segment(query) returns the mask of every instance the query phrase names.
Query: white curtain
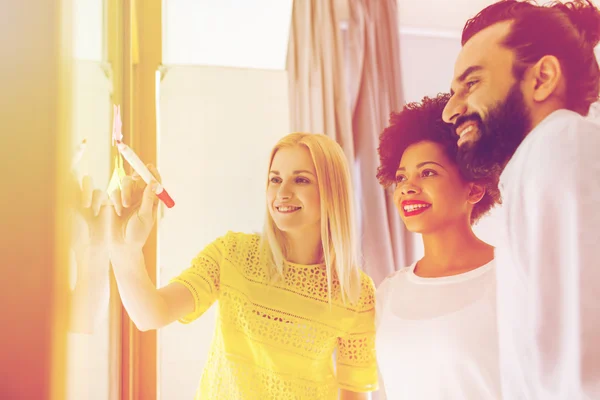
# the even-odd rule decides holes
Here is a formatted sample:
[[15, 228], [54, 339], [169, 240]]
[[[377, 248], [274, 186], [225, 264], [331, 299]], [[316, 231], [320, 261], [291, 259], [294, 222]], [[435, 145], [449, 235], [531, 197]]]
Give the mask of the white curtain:
[[340, 19], [334, 1], [314, 0], [295, 0], [294, 4], [288, 58], [288, 65], [291, 126], [292, 130], [326, 134], [337, 140], [342, 146], [354, 171], [355, 187], [357, 191], [362, 247], [366, 271], [377, 285], [393, 271], [412, 262], [413, 235], [406, 231], [393, 204], [391, 191], [382, 189], [375, 178], [379, 162], [377, 152], [379, 135], [386, 126], [391, 112], [400, 110], [403, 104], [402, 93], [397, 5], [395, 0], [348, 0], [350, 18], [345, 34], [340, 30]]

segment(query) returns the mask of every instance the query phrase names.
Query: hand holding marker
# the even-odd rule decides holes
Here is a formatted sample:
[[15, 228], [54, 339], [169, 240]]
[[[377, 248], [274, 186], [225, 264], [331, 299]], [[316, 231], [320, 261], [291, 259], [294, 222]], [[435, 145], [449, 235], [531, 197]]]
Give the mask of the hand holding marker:
[[[120, 116], [120, 106], [115, 105], [114, 108], [113, 131], [113, 145], [115, 142], [120, 153], [123, 157], [148, 185], [153, 181], [156, 181], [156, 179], [145, 165], [131, 148], [121, 141], [123, 137], [121, 131], [122, 122]], [[157, 182], [155, 189], [155, 194], [168, 208], [172, 208], [175, 204], [173, 200], [161, 184]]]

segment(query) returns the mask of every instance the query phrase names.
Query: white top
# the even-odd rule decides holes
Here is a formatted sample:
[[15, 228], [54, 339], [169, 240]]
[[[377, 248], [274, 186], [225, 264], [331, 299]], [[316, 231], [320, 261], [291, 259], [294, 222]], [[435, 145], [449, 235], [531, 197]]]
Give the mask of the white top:
[[500, 398], [499, 364], [497, 342], [495, 291], [495, 265], [493, 261], [481, 267], [463, 274], [437, 278], [423, 278], [414, 274], [415, 265], [401, 269], [382, 282], [377, 291], [377, 330], [376, 343], [382, 390], [388, 399], [435, 400], [439, 399], [456, 400], [471, 399], [475, 400], [496, 399]]
[[547, 117], [524, 139], [502, 174], [500, 184], [503, 201], [496, 252], [498, 296], [498, 320], [503, 394], [506, 399], [569, 399], [600, 399], [600, 126], [570, 111], [560, 109]]

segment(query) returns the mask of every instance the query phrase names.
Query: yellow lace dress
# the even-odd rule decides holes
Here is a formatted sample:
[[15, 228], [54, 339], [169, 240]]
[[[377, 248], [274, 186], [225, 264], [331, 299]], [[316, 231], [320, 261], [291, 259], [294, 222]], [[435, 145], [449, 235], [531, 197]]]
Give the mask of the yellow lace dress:
[[173, 281], [185, 285], [195, 297], [195, 311], [180, 321], [186, 324], [196, 319], [218, 299], [218, 320], [207, 363], [195, 399], [241, 400], [336, 399], [340, 388], [358, 392], [369, 392], [377, 389], [377, 371], [375, 351], [374, 303], [374, 284], [366, 274], [361, 273], [362, 287], [360, 299], [355, 305], [342, 303], [338, 282], [333, 282], [332, 304], [328, 302], [327, 281], [324, 265], [310, 265], [286, 264], [284, 278], [276, 282], [271, 281], [264, 259], [260, 254], [260, 236], [230, 232], [209, 245], [193, 260], [192, 265]]

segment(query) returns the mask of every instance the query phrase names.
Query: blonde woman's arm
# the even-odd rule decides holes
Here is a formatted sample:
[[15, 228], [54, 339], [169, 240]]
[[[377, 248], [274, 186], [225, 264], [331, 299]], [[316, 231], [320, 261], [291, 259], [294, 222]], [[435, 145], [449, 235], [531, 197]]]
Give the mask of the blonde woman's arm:
[[183, 278], [158, 290], [148, 275], [142, 249], [155, 223], [158, 204], [158, 199], [154, 192], [157, 182], [161, 182], [157, 169], [150, 165], [148, 167], [157, 180], [148, 185], [136, 174], [123, 178], [120, 188], [111, 193], [114, 210], [110, 234], [110, 256], [122, 302], [133, 322], [142, 331], [161, 328], [177, 320], [188, 322], [202, 314], [216, 300], [219, 284], [219, 266], [221, 258], [223, 239], [208, 246], [192, 263], [192, 267], [182, 274]]
[[178, 283], [171, 283], [160, 289], [155, 286], [148, 275], [142, 251], [140, 250], [122, 251], [112, 254], [111, 259], [120, 296], [123, 304], [133, 322], [139, 330], [144, 331], [159, 329], [193, 312], [195, 307], [194, 297], [186, 287]]

